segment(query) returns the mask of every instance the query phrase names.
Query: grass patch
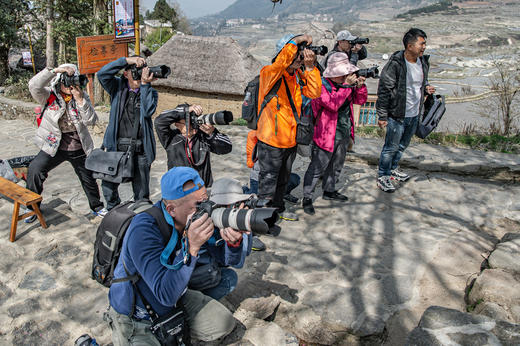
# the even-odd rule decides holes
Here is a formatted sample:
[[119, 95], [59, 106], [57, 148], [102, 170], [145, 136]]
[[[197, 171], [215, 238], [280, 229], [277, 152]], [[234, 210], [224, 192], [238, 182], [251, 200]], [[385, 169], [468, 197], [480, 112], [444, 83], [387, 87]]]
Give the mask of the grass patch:
[[[432, 132], [427, 138], [423, 140], [416, 137], [412, 138], [412, 142], [449, 146], [459, 147], [485, 151], [489, 151], [513, 154], [520, 154], [520, 134], [510, 136], [506, 136], [495, 134], [456, 134], [437, 132]], [[361, 137], [384, 138], [385, 134], [385, 131], [375, 126], [356, 127], [356, 133]]]
[[230, 125], [241, 126], [247, 126], [247, 121], [241, 118], [237, 118], [233, 120], [230, 124]]

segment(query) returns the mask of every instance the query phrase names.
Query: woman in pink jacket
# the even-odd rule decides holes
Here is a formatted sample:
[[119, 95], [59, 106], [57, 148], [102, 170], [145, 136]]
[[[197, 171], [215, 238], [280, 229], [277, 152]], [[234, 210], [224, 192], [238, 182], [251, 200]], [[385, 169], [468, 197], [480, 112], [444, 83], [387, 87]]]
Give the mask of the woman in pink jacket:
[[338, 181], [344, 163], [349, 141], [354, 139], [353, 104], [362, 104], [366, 102], [367, 96], [367, 90], [364, 84], [365, 78], [356, 76], [357, 67], [350, 63], [347, 54], [339, 52], [332, 55], [329, 59], [327, 67], [323, 74], [321, 97], [312, 100], [312, 107], [315, 119], [315, 123], [311, 157], [311, 161], [304, 177], [304, 197], [302, 203], [303, 208], [306, 213], [311, 215], [315, 212], [312, 203], [312, 195], [319, 178], [323, 177], [323, 198], [329, 200], [347, 201], [348, 197], [338, 192], [335, 185]]

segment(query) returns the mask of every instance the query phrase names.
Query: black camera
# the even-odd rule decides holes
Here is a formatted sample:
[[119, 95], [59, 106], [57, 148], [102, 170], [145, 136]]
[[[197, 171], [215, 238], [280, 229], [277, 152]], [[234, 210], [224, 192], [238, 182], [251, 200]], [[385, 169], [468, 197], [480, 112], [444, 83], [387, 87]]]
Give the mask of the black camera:
[[[170, 75], [171, 71], [171, 70], [168, 66], [164, 65], [161, 65], [157, 66], [149, 67], [150, 73], [155, 78], [166, 78]], [[135, 80], [141, 80], [142, 74], [142, 69], [147, 66], [146, 64], [140, 67], [138, 67], [134, 64], [135, 65], [132, 65], [130, 69], [132, 74], [132, 78]]]
[[359, 44], [368, 44], [369, 42], [369, 38], [363, 38], [359, 37], [351, 41], [348, 42], [352, 45]]
[[318, 46], [307, 45], [307, 43], [305, 40], [298, 45], [298, 48], [299, 54], [302, 54], [304, 49], [308, 49], [312, 51], [317, 55], [325, 56], [328, 52], [328, 48], [325, 46], [324, 45]]
[[71, 87], [75, 86], [84, 87], [88, 84], [88, 79], [85, 74], [84, 76], [83, 74], [77, 75], [76, 74], [71, 76], [66, 73], [61, 73], [60, 82], [63, 86], [67, 87]]
[[368, 68], [364, 69], [360, 69], [354, 73], [359, 77], [372, 78], [379, 78], [379, 72], [378, 67], [380, 66], [375, 66]]
[[[161, 115], [163, 114], [172, 113], [173, 117], [173, 122], [178, 122], [182, 120], [185, 120], [188, 127], [198, 129], [201, 124], [218, 125], [227, 125], [233, 121], [233, 115], [231, 111], [226, 110], [213, 113], [209, 114], [205, 114], [198, 116], [193, 112], [189, 112], [185, 111], [184, 113], [175, 109], [171, 110], [162, 111]], [[186, 110], [188, 109], [188, 105], [184, 105]]]
[[222, 207], [209, 200], [201, 202], [198, 202], [196, 211], [192, 217], [191, 222], [195, 221], [206, 213], [210, 216], [215, 226], [221, 229], [226, 227], [230, 227], [236, 230], [245, 231], [251, 231], [261, 233], [265, 233], [274, 226], [279, 217], [276, 208], [267, 208], [241, 209], [234, 207]]

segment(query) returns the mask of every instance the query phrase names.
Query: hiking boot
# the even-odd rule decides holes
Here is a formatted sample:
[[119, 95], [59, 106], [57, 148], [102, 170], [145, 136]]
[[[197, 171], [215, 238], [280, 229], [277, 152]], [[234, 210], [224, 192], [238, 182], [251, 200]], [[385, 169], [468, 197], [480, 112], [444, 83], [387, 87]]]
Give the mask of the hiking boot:
[[382, 176], [377, 179], [377, 185], [382, 191], [386, 192], [390, 192], [390, 193], [395, 191], [395, 188], [391, 182], [391, 180], [390, 176]]
[[33, 214], [35, 215], [32, 215], [28, 217], [24, 218], [24, 223], [32, 223], [37, 220], [37, 215]]
[[302, 206], [305, 213], [309, 215], [313, 215], [315, 214], [315, 210], [312, 203], [312, 199], [310, 198], [303, 198], [302, 202]]
[[265, 245], [257, 236], [253, 236], [252, 239], [252, 250], [257, 251], [262, 251], [266, 250], [266, 246]]
[[391, 179], [392, 179], [403, 182], [407, 181], [410, 177], [409, 175], [397, 169], [391, 171]]
[[108, 212], [108, 210], [107, 209], [103, 207], [102, 209], [101, 207], [101, 209], [97, 211], [93, 211], [92, 214], [93, 215], [101, 218], [105, 218], [104, 217]]
[[324, 191], [323, 194], [323, 199], [326, 200], [333, 200], [344, 201], [348, 201], [348, 197], [336, 191], [332, 192], [328, 192]]
[[294, 204], [298, 204], [299, 200], [297, 197], [289, 193], [283, 196], [284, 200], [290, 203]]
[[286, 211], [283, 212], [279, 214], [280, 219], [288, 221], [297, 221], [299, 220], [298, 216], [294, 213]]

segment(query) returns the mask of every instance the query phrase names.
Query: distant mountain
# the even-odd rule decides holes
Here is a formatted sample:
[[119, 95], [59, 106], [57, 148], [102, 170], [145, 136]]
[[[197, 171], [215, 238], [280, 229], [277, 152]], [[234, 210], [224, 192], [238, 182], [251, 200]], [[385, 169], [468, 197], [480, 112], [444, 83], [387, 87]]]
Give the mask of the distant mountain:
[[273, 11], [273, 5], [271, 1], [267, 0], [238, 0], [222, 11], [211, 17], [222, 19], [239, 18], [262, 18], [276, 15], [285, 16], [298, 13], [315, 14], [329, 14], [342, 19], [358, 17], [361, 12], [376, 8], [402, 8], [402, 12], [415, 8], [438, 2], [438, 0], [366, 0], [362, 1], [356, 0], [283, 0], [281, 4], [276, 4]]

